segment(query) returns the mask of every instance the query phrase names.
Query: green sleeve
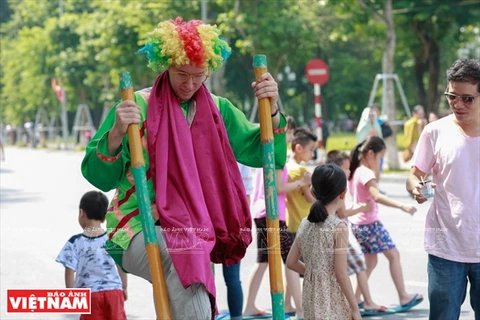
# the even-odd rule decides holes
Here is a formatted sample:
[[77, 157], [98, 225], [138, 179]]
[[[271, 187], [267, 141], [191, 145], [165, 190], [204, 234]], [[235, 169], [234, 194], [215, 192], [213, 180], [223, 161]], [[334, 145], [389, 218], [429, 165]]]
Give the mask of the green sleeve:
[[[127, 165], [130, 163], [130, 156], [128, 146], [128, 138], [126, 134], [123, 141], [114, 157], [108, 155], [108, 137], [109, 131], [113, 126], [115, 122], [115, 114], [116, 106], [122, 101], [118, 101], [112, 108], [97, 132], [89, 143], [86, 148], [86, 153], [82, 162], [81, 169], [83, 176], [94, 186], [102, 191], [107, 192], [118, 187], [125, 175]], [[135, 95], [136, 103], [138, 97]]]
[[[260, 136], [260, 125], [249, 122], [242, 111], [233, 106], [229, 100], [224, 98], [218, 97], [220, 112], [224, 121], [231, 146], [238, 162], [250, 167], [262, 167], [263, 163], [262, 156], [262, 148]], [[274, 134], [275, 164], [276, 169], [282, 169], [286, 161], [286, 132]], [[280, 113], [281, 118], [279, 128], [284, 128], [286, 125], [286, 118]]]

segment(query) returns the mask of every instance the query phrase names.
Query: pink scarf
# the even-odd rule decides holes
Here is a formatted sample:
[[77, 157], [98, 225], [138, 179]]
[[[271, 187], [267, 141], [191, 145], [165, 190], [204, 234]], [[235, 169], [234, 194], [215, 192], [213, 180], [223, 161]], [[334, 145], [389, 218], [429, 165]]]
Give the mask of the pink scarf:
[[158, 210], [160, 223], [164, 232], [164, 237], [178, 275], [185, 288], [194, 283], [200, 282], [204, 284], [211, 297], [212, 307], [215, 311], [215, 285], [210, 262], [232, 264], [239, 262], [244, 256], [248, 245], [252, 242], [250, 212], [241, 177], [228, 137], [222, 117], [209, 92], [203, 84], [193, 98], [196, 102], [196, 113], [190, 128], [171, 87], [167, 70], [158, 77], [153, 87], [149, 100], [146, 121], [150, 162], [156, 194], [156, 205]]

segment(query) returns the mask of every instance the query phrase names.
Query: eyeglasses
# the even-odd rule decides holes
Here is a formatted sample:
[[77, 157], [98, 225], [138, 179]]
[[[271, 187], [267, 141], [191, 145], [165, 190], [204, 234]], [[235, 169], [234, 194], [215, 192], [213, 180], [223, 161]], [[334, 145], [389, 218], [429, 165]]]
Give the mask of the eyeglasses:
[[474, 99], [480, 96], [480, 94], [474, 95], [476, 96], [467, 95], [461, 96], [457, 95], [447, 92], [444, 93], [444, 94], [446, 98], [449, 102], [452, 102], [458, 99], [461, 99], [463, 103], [468, 104], [468, 105], [472, 103]]
[[208, 71], [208, 74], [203, 73], [193, 74], [188, 73], [180, 71], [171, 71], [179, 81], [183, 83], [187, 82], [191, 77], [194, 84], [204, 83], [210, 76], [210, 71]]

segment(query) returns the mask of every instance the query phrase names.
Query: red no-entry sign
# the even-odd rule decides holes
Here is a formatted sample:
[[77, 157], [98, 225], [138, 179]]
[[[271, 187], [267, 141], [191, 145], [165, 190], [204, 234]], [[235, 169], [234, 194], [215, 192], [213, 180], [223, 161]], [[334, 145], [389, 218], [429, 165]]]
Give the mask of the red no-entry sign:
[[305, 71], [307, 78], [308, 79], [310, 83], [315, 84], [323, 85], [324, 84], [328, 81], [329, 75], [329, 70], [328, 66], [323, 60], [316, 58], [314, 58], [309, 61], [306, 66]]

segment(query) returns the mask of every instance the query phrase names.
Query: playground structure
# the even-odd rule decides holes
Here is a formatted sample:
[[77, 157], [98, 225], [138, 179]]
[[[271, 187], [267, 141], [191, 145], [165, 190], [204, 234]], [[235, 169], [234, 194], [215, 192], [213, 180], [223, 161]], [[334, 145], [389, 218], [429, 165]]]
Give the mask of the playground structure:
[[[20, 126], [16, 128], [18, 141], [23, 141], [34, 147], [40, 146], [45, 147], [49, 144], [55, 144], [58, 149], [61, 148], [63, 128], [60, 115], [53, 113], [48, 113], [44, 107], [40, 107], [37, 111], [34, 123], [26, 122], [23, 127]], [[68, 135], [70, 141], [69, 145], [85, 145], [97, 130], [93, 122], [90, 110], [86, 104], [80, 104], [77, 109], [72, 130], [72, 135]], [[108, 108], [104, 108], [104, 112], [101, 119], [100, 124], [103, 122], [108, 112]], [[63, 148], [69, 149], [68, 145]], [[83, 136], [85, 139], [81, 140]]]
[[[381, 113], [383, 115], [387, 115], [386, 98], [386, 86], [387, 80], [393, 80], [397, 87], [403, 105], [407, 116], [410, 118], [411, 116], [411, 112], [402, 86], [397, 75], [395, 74], [377, 74], [374, 80], [374, 82], [369, 98], [367, 106], [371, 106], [375, 101], [375, 97], [380, 80], [382, 83], [382, 90]], [[389, 123], [393, 125], [399, 125], [403, 124], [403, 121], [399, 121], [395, 119], [390, 119]]]
[[31, 135], [32, 141], [32, 146], [36, 146], [40, 143], [42, 147], [46, 145], [46, 132], [50, 131], [49, 128], [50, 124], [49, 123], [48, 115], [44, 108], [42, 106], [37, 112], [35, 122], [33, 127], [33, 131]]
[[96, 133], [96, 129], [93, 122], [91, 115], [90, 110], [86, 104], [80, 104], [77, 108], [77, 110], [72, 131], [72, 135], [76, 144], [81, 142], [81, 134], [83, 133], [85, 138], [84, 143], [87, 144], [90, 140], [92, 136]]
[[410, 118], [411, 116], [411, 112], [406, 98], [398, 77], [396, 74], [377, 74], [375, 78], [373, 86], [367, 106], [371, 106], [374, 102], [375, 97], [380, 80], [382, 81], [381, 115], [386, 117], [386, 119], [392, 128], [393, 134], [390, 138], [384, 139], [387, 146], [387, 150], [386, 154], [387, 164], [390, 169], [399, 169], [400, 165], [396, 140], [394, 139], [396, 130], [395, 126], [397, 126], [400, 131], [405, 121], [396, 119], [395, 101], [395, 84], [398, 91], [405, 110], [406, 115]]
[[103, 110], [99, 124], [99, 128], [100, 127], [106, 118], [111, 108], [107, 106], [104, 106]]
[[61, 132], [62, 129], [60, 120], [58, 116], [54, 115], [53, 114], [50, 118], [49, 122], [48, 131], [48, 140], [52, 141], [56, 139], [56, 138], [60, 136]]

